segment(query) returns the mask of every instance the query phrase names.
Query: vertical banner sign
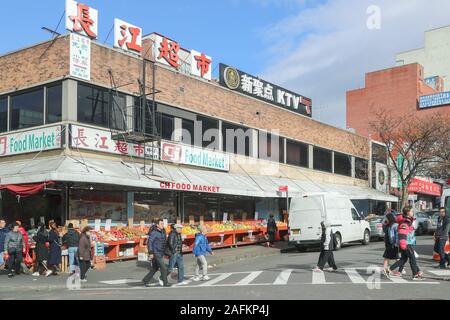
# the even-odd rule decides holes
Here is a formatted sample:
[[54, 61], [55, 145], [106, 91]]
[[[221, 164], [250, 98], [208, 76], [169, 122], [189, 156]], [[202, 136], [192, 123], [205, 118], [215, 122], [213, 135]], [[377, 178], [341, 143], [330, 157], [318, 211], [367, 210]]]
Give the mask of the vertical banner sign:
[[193, 50], [191, 50], [191, 74], [207, 80], [211, 80], [212, 68], [211, 69], [212, 63], [212, 58], [209, 56], [207, 56], [203, 53]]
[[223, 221], [224, 223], [227, 222], [228, 218], [228, 213], [224, 212], [223, 215]]
[[112, 221], [111, 219], [107, 219], [105, 225], [105, 231], [110, 231], [111, 229], [111, 225]]
[[70, 74], [71, 76], [85, 80], [90, 81], [91, 61], [91, 40], [85, 37], [72, 33], [70, 37]]
[[66, 0], [66, 29], [68, 30], [90, 38], [91, 39], [96, 39], [98, 34], [98, 11], [88, 6], [81, 3], [78, 3], [72, 0]]
[[117, 48], [140, 55], [143, 50], [142, 43], [142, 29], [119, 19], [115, 19], [114, 24], [114, 47]]
[[100, 219], [96, 219], [95, 222], [95, 231], [100, 231], [101, 224], [101, 220]]

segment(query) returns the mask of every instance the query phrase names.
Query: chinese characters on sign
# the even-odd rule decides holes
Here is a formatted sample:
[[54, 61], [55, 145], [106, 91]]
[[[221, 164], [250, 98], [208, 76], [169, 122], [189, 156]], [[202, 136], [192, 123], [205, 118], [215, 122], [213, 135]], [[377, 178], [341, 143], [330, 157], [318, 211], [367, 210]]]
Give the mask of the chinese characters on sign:
[[136, 144], [128, 143], [124, 141], [116, 141], [111, 139], [111, 132], [106, 130], [96, 129], [74, 125], [71, 125], [71, 147], [77, 149], [82, 149], [128, 156], [131, 156], [140, 158], [144, 158], [144, 152], [146, 158], [152, 158], [158, 161], [159, 157], [159, 152], [158, 148]]
[[306, 116], [312, 117], [312, 103], [310, 99], [270, 83], [223, 64], [220, 64], [220, 85], [264, 101], [270, 103]]
[[114, 32], [115, 36], [114, 41], [114, 47], [123, 49], [123, 50], [139, 54], [143, 51], [142, 42], [142, 29], [121, 20], [115, 18], [114, 27]]
[[91, 40], [85, 37], [72, 33], [70, 36], [70, 75], [84, 80], [90, 81], [91, 57]]
[[91, 39], [96, 39], [98, 32], [98, 11], [86, 5], [76, 2], [72, 0], [66, 0], [66, 28], [71, 31], [75, 32], [88, 37]]
[[439, 106], [444, 105], [449, 105], [450, 103], [450, 92], [448, 91], [449, 92], [444, 92], [436, 94], [424, 96], [419, 97], [419, 109], [421, 109]]
[[212, 58], [208, 56], [207, 56], [203, 53], [198, 52], [194, 50], [191, 50], [191, 74], [208, 80], [211, 80], [211, 76], [212, 70], [211, 71]]
[[414, 178], [415, 179], [412, 179], [408, 187], [408, 191], [411, 193], [415, 193], [426, 194], [440, 197], [442, 192], [442, 187], [438, 184]]
[[153, 44], [153, 56], [158, 63], [168, 66], [175, 69], [179, 72], [187, 75], [191, 75], [191, 65], [190, 52], [182, 48], [177, 42], [156, 33], [152, 33], [149, 38]]
[[158, 57], [156, 58], [159, 60], [163, 59], [171, 66], [178, 69], [180, 67], [179, 60], [180, 60], [179, 53], [180, 47], [178, 43], [174, 41], [169, 40], [165, 37], [161, 39], [161, 41], [156, 43], [159, 53]]

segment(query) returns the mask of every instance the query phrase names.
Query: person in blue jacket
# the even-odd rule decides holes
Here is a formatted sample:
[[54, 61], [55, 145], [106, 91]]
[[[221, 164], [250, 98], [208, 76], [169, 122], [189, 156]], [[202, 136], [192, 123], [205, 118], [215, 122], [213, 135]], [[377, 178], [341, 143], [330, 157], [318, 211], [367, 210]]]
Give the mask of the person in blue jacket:
[[[195, 277], [191, 280], [196, 281], [204, 280], [203, 281], [211, 280], [210, 279], [207, 274], [208, 270], [208, 266], [207, 261], [205, 256], [208, 251], [211, 255], [215, 255], [214, 254], [208, 242], [206, 235], [207, 230], [205, 226], [200, 226], [200, 233], [197, 234], [195, 240], [193, 251], [194, 256], [197, 258], [197, 262], [195, 270]], [[202, 271], [202, 276], [200, 276], [200, 268]]]

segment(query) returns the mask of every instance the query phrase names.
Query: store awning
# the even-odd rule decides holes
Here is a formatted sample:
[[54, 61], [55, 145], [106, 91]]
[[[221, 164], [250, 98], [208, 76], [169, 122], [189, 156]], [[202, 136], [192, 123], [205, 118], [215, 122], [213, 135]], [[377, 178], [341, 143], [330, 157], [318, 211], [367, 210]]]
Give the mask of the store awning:
[[328, 191], [339, 192], [347, 195], [354, 200], [362, 199], [397, 202], [398, 198], [367, 187], [319, 183], [309, 180], [297, 180], [276, 177], [235, 174], [188, 168], [164, 163], [155, 162], [153, 176], [144, 175], [144, 166], [141, 164], [92, 158], [86, 158], [67, 156], [56, 157], [0, 163], [0, 171], [1, 185], [11, 185], [41, 183], [47, 181], [67, 181], [79, 183], [106, 184], [146, 189], [160, 189], [203, 192], [254, 197], [276, 197], [285, 196], [278, 191], [280, 186], [288, 186], [290, 197], [300, 196], [307, 192], [324, 192]]

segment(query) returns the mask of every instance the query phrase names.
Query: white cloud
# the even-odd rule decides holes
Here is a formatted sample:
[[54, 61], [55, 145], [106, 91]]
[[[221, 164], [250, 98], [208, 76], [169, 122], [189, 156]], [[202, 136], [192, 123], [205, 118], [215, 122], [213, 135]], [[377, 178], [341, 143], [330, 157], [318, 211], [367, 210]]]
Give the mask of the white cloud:
[[[312, 98], [315, 118], [333, 125], [345, 127], [345, 91], [364, 86], [364, 73], [395, 66], [395, 54], [407, 50], [423, 47], [424, 31], [441, 26], [450, 24], [450, 1], [446, 0], [380, 0], [376, 1], [362, 0], [334, 0], [322, 5], [302, 10], [295, 15], [268, 27], [260, 34], [267, 47], [266, 55], [268, 63], [263, 73], [264, 78]], [[378, 5], [381, 9], [381, 30], [369, 30], [366, 23], [368, 18], [366, 11], [369, 5]]]

